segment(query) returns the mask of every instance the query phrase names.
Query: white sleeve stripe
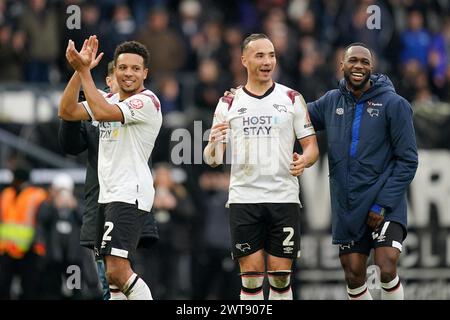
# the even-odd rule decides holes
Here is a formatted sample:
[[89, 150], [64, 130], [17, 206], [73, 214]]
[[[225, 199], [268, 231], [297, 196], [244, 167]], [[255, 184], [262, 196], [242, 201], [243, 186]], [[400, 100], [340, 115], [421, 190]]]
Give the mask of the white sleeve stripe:
[[315, 132], [310, 133], [312, 132], [306, 132], [304, 136], [300, 135], [301, 136], [297, 136], [297, 139], [302, 139], [313, 135], [317, 135], [316, 134]]

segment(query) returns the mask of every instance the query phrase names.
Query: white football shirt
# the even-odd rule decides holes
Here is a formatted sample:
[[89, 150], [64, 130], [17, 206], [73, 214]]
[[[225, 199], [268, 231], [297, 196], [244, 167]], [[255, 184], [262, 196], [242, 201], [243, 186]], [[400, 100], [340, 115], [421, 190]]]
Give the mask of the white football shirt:
[[86, 100], [82, 103], [93, 120], [91, 124], [99, 126], [99, 141], [98, 174], [100, 189], [98, 203], [123, 202], [133, 204], [137, 201], [139, 209], [149, 212], [153, 206], [154, 192], [153, 179], [148, 164], [149, 159], [162, 124], [162, 117], [159, 100], [154, 93], [149, 90], [145, 90], [120, 102], [118, 93], [105, 97], [108, 103], [117, 105], [123, 113], [125, 123], [117, 122], [96, 122]]
[[299, 203], [299, 188], [298, 179], [290, 174], [290, 165], [293, 160], [293, 153], [295, 138], [300, 139], [315, 134], [309, 118], [305, 101], [299, 93], [281, 84], [276, 83], [262, 96], [255, 96], [243, 88], [237, 89], [234, 99], [225, 97], [220, 100], [215, 111], [213, 124], [224, 121], [228, 122], [230, 128], [228, 146], [231, 146], [231, 173], [228, 203]]

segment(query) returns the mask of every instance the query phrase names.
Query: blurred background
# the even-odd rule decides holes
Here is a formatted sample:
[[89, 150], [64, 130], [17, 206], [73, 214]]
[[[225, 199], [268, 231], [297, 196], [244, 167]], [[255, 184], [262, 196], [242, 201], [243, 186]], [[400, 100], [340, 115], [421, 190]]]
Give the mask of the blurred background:
[[[226, 0], [128, 0], [65, 1], [51, 0], [0, 0], [0, 191], [10, 185], [15, 177], [41, 188], [36, 190], [39, 199], [47, 199], [38, 211], [26, 213], [33, 228], [24, 237], [32, 239], [13, 252], [0, 246], [0, 262], [7, 256], [15, 261], [14, 267], [0, 263], [0, 278], [11, 276], [0, 289], [2, 298], [101, 299], [101, 293], [91, 252], [78, 245], [83, 201], [86, 155], [65, 156], [58, 144], [57, 135], [59, 123], [57, 109], [62, 90], [73, 72], [64, 60], [67, 41], [73, 39], [78, 49], [89, 35], [96, 34], [105, 55], [99, 66], [92, 71], [98, 88], [104, 88], [107, 64], [112, 59], [116, 45], [127, 40], [139, 40], [150, 50], [150, 76], [146, 84], [161, 100], [164, 122], [152, 156], [156, 193], [154, 212], [160, 230], [160, 242], [152, 249], [140, 249], [135, 263], [136, 271], [148, 282], [155, 299], [238, 299], [240, 284], [236, 263], [230, 259], [227, 212], [225, 208], [229, 180], [227, 168], [213, 170], [202, 164], [192, 164], [195, 152], [183, 154], [188, 163], [180, 163], [178, 153], [180, 141], [198, 151], [203, 133], [210, 127], [215, 106], [225, 90], [245, 83], [246, 73], [240, 62], [242, 40], [252, 32], [265, 32], [273, 41], [277, 56], [276, 81], [300, 91], [309, 103], [335, 87], [340, 77], [339, 64], [345, 45], [360, 40], [372, 48], [376, 57], [376, 72], [387, 73], [399, 93], [412, 104], [420, 159], [419, 169], [409, 191], [409, 231], [400, 261], [400, 277], [404, 283], [406, 299], [450, 299], [450, 0], [359, 0]], [[337, 248], [331, 245], [331, 222], [325, 140], [320, 134], [321, 161], [301, 176], [302, 222], [302, 256], [296, 263], [294, 274], [294, 297], [298, 299], [346, 299], [344, 276], [340, 268]], [[366, 23], [373, 12], [366, 11], [371, 4], [379, 7], [381, 28], [371, 30]], [[376, 268], [368, 265], [369, 286], [375, 299], [380, 294]], [[76, 17], [66, 10], [71, 4], [80, 7], [80, 28], [69, 28]], [[47, 240], [47, 248], [37, 245], [35, 234], [40, 227]], [[76, 267], [81, 271], [80, 285], [67, 286]], [[0, 231], [5, 238], [8, 232], [3, 222], [8, 213], [3, 207], [0, 219]], [[172, 138], [174, 132], [184, 133]]]

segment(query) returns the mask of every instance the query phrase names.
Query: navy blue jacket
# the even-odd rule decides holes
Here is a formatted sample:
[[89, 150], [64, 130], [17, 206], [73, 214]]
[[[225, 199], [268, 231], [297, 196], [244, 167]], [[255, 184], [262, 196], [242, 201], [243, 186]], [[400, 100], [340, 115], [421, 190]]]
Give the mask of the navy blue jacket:
[[380, 207], [385, 208], [385, 220], [399, 222], [406, 231], [407, 219], [407, 210], [406, 191], [415, 174], [418, 164], [418, 159], [413, 122], [413, 113], [410, 104], [403, 98], [396, 94], [392, 83], [386, 75], [373, 74], [370, 81], [372, 85], [357, 101], [353, 95], [346, 87], [345, 79], [340, 81], [338, 89], [329, 91], [318, 100], [308, 104], [308, 110], [314, 127], [317, 131], [326, 130], [328, 146], [329, 175], [332, 212], [332, 231], [334, 244], [346, 244], [360, 240], [368, 226], [366, 222], [369, 211], [379, 211]]

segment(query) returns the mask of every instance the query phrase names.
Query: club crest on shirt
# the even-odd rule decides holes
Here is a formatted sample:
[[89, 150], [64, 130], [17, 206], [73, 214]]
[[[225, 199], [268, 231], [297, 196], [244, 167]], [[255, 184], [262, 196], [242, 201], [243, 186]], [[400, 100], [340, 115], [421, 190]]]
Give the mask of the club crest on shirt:
[[144, 105], [143, 101], [139, 99], [136, 98], [131, 100], [127, 103], [128, 105], [128, 106], [134, 109], [141, 109]]
[[284, 112], [286, 113], [287, 111], [287, 107], [283, 105], [275, 104], [273, 106], [279, 113]]
[[375, 117], [374, 116], [378, 117], [379, 115], [379, 109], [374, 108], [370, 107], [366, 109], [368, 110], [367, 111], [371, 117]]
[[336, 114], [339, 115], [343, 115], [344, 113], [344, 109], [341, 107], [340, 107], [336, 109]]

